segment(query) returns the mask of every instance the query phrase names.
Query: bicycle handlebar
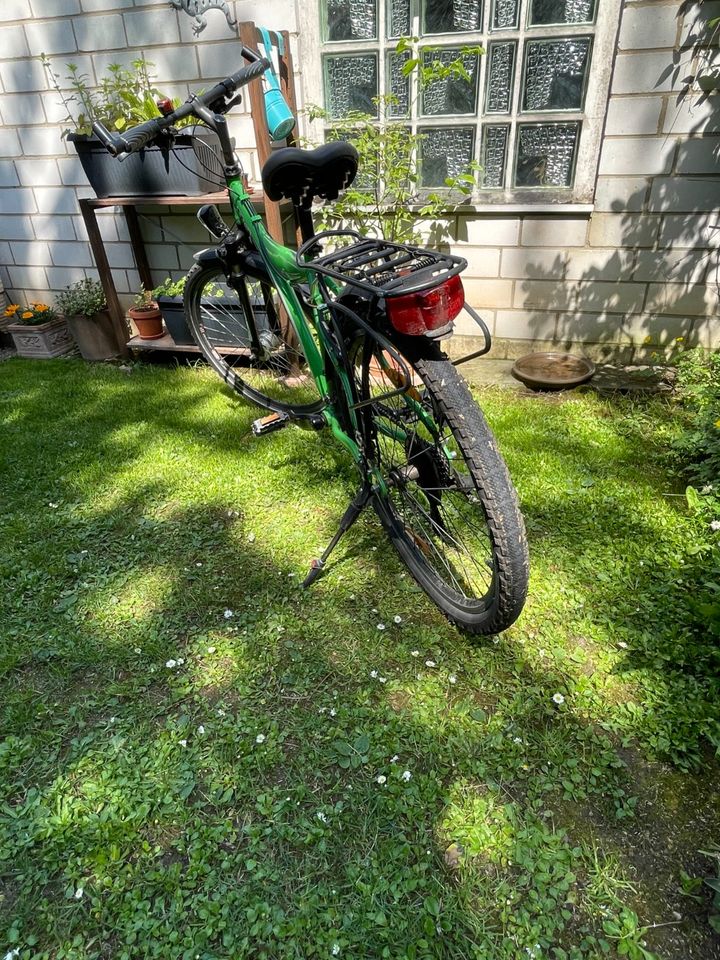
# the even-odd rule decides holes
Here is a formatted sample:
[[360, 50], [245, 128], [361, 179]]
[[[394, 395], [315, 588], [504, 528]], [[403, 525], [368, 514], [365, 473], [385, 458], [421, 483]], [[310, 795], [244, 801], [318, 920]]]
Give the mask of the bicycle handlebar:
[[93, 132], [110, 153], [121, 161], [141, 149], [165, 130], [181, 119], [194, 113], [197, 105], [204, 107], [214, 107], [219, 113], [218, 101], [229, 97], [237, 90], [263, 74], [271, 65], [270, 61], [262, 57], [258, 52], [243, 46], [241, 55], [251, 63], [221, 81], [204, 94], [191, 96], [188, 100], [170, 114], [154, 118], [129, 129], [122, 134], [112, 133], [99, 121], [94, 121], [92, 125]]

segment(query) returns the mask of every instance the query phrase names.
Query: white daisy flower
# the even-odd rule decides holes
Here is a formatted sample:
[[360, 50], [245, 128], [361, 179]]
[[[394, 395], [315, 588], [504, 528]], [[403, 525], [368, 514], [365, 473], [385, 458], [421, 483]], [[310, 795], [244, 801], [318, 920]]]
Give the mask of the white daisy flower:
[[49, 501], [48, 506], [53, 509], [57, 509], [59, 506], [59, 504], [55, 502], [50, 502]]
[[188, 742], [187, 739], [180, 739], [179, 741], [180, 747], [181, 745], [184, 749], [186, 747]]
[[177, 665], [177, 661], [174, 659], [170, 659], [165, 664], [166, 668], [171, 669], [175, 668]]
[[458, 678], [454, 675], [450, 675], [448, 679], [450, 684], [456, 684]]
[[81, 886], [75, 890], [74, 897], [77, 900], [83, 899], [82, 898], [84, 894], [84, 888]]
[[217, 715], [221, 717], [225, 716], [225, 710], [222, 708], [218, 708], [217, 711]]
[[177, 660], [177, 664], [179, 665], [183, 665], [185, 661], [184, 662], [184, 658], [178, 658]]
[[720, 520], [715, 520], [711, 521], [710, 526], [710, 527], [713, 531], [717, 531], [720, 530]]
[[401, 775], [401, 779], [406, 782], [407, 782], [411, 779], [412, 775], [410, 771], [409, 770], [405, 770]]
[[223, 615], [225, 619], [230, 619], [232, 618], [234, 614], [232, 610], [228, 608], [227, 610], [226, 608]]
[[399, 615], [395, 615], [393, 618], [393, 623], [398, 624], [402, 623], [402, 617]]
[[522, 744], [523, 742], [521, 738], [520, 737], [517, 737], [513, 738], [513, 743], [518, 744]]
[[713, 485], [711, 484], [706, 484], [701, 488], [700, 493], [705, 495], [711, 493], [713, 490]]
[[339, 944], [335, 943], [334, 942], [331, 952], [333, 956], [338, 956], [340, 953], [340, 948]]
[[377, 630], [380, 631], [384, 631], [385, 629], [385, 624], [383, 623], [378, 623], [377, 626]]
[[385, 684], [387, 681], [385, 677], [381, 676], [379, 676], [378, 679], [381, 684]]
[[331, 708], [329, 712], [329, 716], [331, 717], [335, 717], [337, 713], [336, 709], [335, 708]]
[[378, 672], [377, 670], [374, 670], [370, 671], [370, 676], [372, 679], [376, 679], [378, 676]]
[[627, 643], [623, 641], [619, 641], [617, 645], [618, 645], [619, 648], [623, 649], [627, 649], [628, 645]]
[[420, 656], [419, 655], [419, 650], [414, 650], [412, 651], [411, 652], [411, 656], [416, 657]]
[[376, 782], [381, 785], [385, 784], [388, 778], [384, 775], [380, 775], [376, 778]]
[[203, 735], [205, 732], [205, 728], [202, 724], [198, 726], [197, 730], [198, 734]]
[[560, 693], [555, 693], [552, 698], [553, 702], [558, 705], [562, 705], [565, 701], [565, 697]]
[[394, 755], [390, 760], [390, 763], [395, 763], [398, 761], [399, 757], [398, 755]]
[[326, 824], [328, 821], [327, 815], [322, 811], [318, 811], [316, 814], [317, 819]]
[[134, 648], [134, 653], [137, 654], [141, 654], [142, 651], [141, 648], [137, 647]]
[[261, 744], [266, 741], [266, 736], [261, 733], [256, 736], [255, 741], [257, 744]]
[[207, 653], [209, 654], [213, 654], [216, 652], [216, 648], [215, 646], [211, 646], [207, 648]]
[[429, 659], [425, 661], [425, 665], [430, 668], [434, 668], [436, 666], [436, 662], [430, 659]]

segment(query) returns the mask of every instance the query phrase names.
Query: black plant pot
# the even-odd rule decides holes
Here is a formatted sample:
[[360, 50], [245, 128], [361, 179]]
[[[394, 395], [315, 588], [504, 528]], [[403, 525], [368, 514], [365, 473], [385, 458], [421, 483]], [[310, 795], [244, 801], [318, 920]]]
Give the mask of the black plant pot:
[[158, 296], [157, 301], [168, 331], [176, 345], [194, 345], [195, 342], [186, 321], [182, 297]]
[[68, 138], [74, 145], [88, 180], [99, 198], [118, 196], [166, 196], [170, 195], [199, 196], [222, 189], [225, 185], [219, 141], [213, 130], [203, 129], [191, 134], [178, 134], [174, 139], [171, 150], [169, 141], [145, 148], [121, 161], [114, 158], [96, 138], [71, 133]]

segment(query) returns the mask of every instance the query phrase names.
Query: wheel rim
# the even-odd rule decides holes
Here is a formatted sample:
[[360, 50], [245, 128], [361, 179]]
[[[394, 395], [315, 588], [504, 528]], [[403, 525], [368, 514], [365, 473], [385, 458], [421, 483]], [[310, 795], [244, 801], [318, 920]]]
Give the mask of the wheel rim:
[[281, 320], [280, 300], [275, 288], [266, 283], [248, 278], [244, 280], [262, 352], [259, 357], [254, 352], [247, 311], [242, 298], [220, 270], [212, 270], [200, 277], [193, 292], [192, 312], [194, 333], [200, 347], [215, 368], [229, 385], [256, 403], [278, 410], [297, 410], [314, 409], [320, 402], [319, 394], [297, 343], [294, 331]]
[[479, 610], [487, 606], [494, 594], [496, 573], [492, 538], [477, 487], [462, 450], [438, 404], [434, 402], [418, 373], [410, 390], [395, 397], [381, 398], [402, 384], [402, 377], [388, 355], [376, 348], [362, 361], [361, 388], [363, 399], [380, 398], [367, 408], [366, 427], [374, 461], [387, 486], [387, 493], [378, 498], [380, 512], [392, 530], [397, 545], [416, 573], [430, 581], [435, 592], [464, 610]]

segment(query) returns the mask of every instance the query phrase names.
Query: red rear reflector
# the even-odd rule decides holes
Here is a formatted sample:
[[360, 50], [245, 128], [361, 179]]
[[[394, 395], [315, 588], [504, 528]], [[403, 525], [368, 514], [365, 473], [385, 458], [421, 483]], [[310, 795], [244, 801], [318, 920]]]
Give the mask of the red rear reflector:
[[156, 100], [156, 105], [163, 116], [169, 115], [173, 110], [173, 106], [172, 101], [168, 98], [165, 98]]
[[455, 275], [436, 287], [421, 292], [387, 298], [387, 313], [393, 327], [399, 332], [410, 335], [421, 335], [444, 326], [455, 318], [464, 306], [464, 291], [459, 275]]

